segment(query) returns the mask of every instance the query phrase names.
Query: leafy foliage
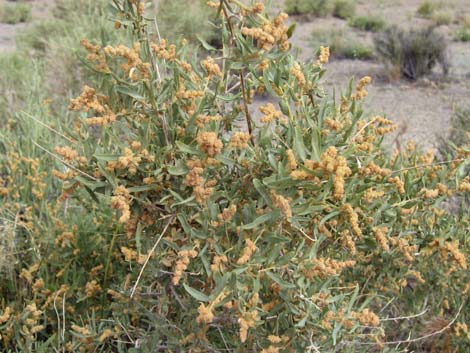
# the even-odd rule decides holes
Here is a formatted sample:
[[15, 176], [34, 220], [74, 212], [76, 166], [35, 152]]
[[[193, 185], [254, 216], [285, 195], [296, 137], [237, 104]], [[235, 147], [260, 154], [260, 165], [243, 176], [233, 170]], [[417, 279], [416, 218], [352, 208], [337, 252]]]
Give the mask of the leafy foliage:
[[[208, 48], [210, 57], [200, 58], [186, 42], [160, 40], [146, 19], [142, 2], [115, 0], [111, 8], [113, 21], [130, 36], [128, 45], [82, 40], [87, 67], [102, 78], [70, 102], [73, 123], [42, 121], [32, 130], [30, 115], [19, 113], [16, 122], [6, 122], [0, 145], [1, 250], [8, 255], [2, 269], [0, 320], [2, 350], [8, 352], [97, 352], [200, 351], [281, 352], [386, 350], [388, 346], [414, 349], [421, 343], [467, 351], [470, 344], [461, 331], [470, 314], [464, 302], [468, 290], [468, 215], [453, 215], [440, 207], [449, 195], [468, 193], [470, 181], [462, 172], [470, 152], [460, 148], [452, 161], [434, 162], [433, 153], [420, 153], [412, 146], [391, 156], [381, 148], [384, 135], [394, 130], [393, 123], [381, 116], [365, 117], [360, 103], [367, 95], [368, 76], [348, 85], [338, 101], [326, 95], [320, 84], [330, 51], [322, 47], [317, 63], [299, 63], [289, 51], [290, 28], [285, 25], [285, 13], [269, 19], [261, 4], [247, 5], [233, 1], [209, 2], [220, 21], [221, 49]], [[263, 105], [258, 114], [250, 107], [260, 94], [268, 95], [273, 103]]]

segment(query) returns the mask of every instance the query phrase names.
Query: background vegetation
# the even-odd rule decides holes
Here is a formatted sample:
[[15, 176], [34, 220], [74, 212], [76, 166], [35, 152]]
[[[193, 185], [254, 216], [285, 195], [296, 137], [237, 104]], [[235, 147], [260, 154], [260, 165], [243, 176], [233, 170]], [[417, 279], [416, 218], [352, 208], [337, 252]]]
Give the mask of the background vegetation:
[[[381, 148], [384, 135], [394, 130], [393, 122], [379, 116], [365, 116], [362, 107], [370, 77], [346, 84], [338, 100], [324, 94], [321, 78], [330, 53], [323, 47], [312, 63], [300, 63], [289, 53], [290, 30], [283, 15], [270, 19], [261, 6], [223, 3], [224, 17], [214, 8], [199, 7], [213, 22], [199, 39], [197, 30], [188, 30], [194, 43], [188, 47], [175, 31], [168, 43], [159, 39], [151, 6], [146, 11], [135, 1], [94, 2], [59, 1], [52, 21], [35, 24], [18, 42], [18, 51], [1, 58], [0, 133], [0, 269], [5, 278], [0, 285], [0, 344], [4, 352], [145, 352], [149, 351], [332, 352], [380, 351], [384, 352], [469, 350], [468, 326], [468, 215], [463, 208], [450, 212], [444, 201], [469, 194], [467, 139], [458, 128], [458, 143], [444, 146], [439, 160], [411, 145], [393, 154]], [[157, 21], [158, 28], [169, 28], [182, 8], [169, 7], [167, 20]], [[247, 107], [262, 96], [272, 98], [261, 106], [259, 118]], [[409, 55], [429, 63], [429, 53], [416, 50]], [[220, 40], [210, 39], [212, 26], [217, 26]], [[467, 113], [459, 113], [456, 122], [466, 124]], [[201, 37], [205, 47], [196, 52], [193, 47]], [[181, 28], [197, 28], [184, 17]]]

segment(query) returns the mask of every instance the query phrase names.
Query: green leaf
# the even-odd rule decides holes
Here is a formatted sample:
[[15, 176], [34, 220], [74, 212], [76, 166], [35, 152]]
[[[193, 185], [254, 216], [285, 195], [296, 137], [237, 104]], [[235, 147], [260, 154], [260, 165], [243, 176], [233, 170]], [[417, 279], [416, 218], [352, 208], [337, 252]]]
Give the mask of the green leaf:
[[120, 156], [112, 154], [101, 154], [97, 153], [93, 155], [97, 160], [108, 161], [114, 161], [118, 160]]
[[168, 168], [168, 171], [170, 175], [178, 176], [185, 175], [188, 173], [188, 169], [181, 159], [177, 164]]
[[266, 274], [274, 281], [281, 286], [282, 289], [291, 289], [296, 288], [295, 284], [285, 281], [279, 276], [278, 275], [273, 273], [270, 271], [266, 271]]
[[299, 157], [301, 161], [305, 161], [306, 157], [306, 148], [304, 142], [302, 133], [299, 127], [296, 126], [294, 129], [294, 137], [293, 146], [294, 150]]
[[124, 94], [133, 98], [137, 100], [145, 100], [145, 97], [140, 94], [135, 90], [132, 90], [126, 87], [122, 86], [115, 86], [115, 90], [120, 93]]
[[199, 301], [206, 302], [207, 302], [211, 299], [208, 298], [210, 297], [205, 294], [191, 287], [186, 284], [183, 284], [183, 285], [185, 289], [188, 293], [190, 295], [195, 299]]
[[198, 35], [197, 34], [197, 38], [203, 47], [208, 51], [216, 51], [217, 49], [211, 45], [205, 40], [204, 40], [202, 36]]
[[286, 33], [289, 39], [290, 38], [291, 38], [295, 30], [297, 24], [296, 23], [292, 23], [294, 24], [290, 25]]
[[320, 161], [321, 153], [321, 133], [319, 129], [318, 128], [314, 128], [311, 132], [311, 136], [312, 156], [314, 161]]
[[269, 205], [271, 204], [271, 199], [266, 189], [259, 179], [254, 179], [253, 182], [253, 184], [255, 188], [263, 198], [268, 206]]
[[253, 229], [262, 224], [267, 222], [273, 218], [273, 212], [272, 212], [265, 214], [257, 218], [252, 222], [241, 227], [242, 230], [249, 230]]
[[148, 185], [136, 186], [128, 188], [128, 191], [132, 193], [147, 191], [149, 191], [155, 189], [157, 185], [153, 184], [154, 185], [150, 184]]
[[183, 143], [179, 141], [175, 141], [176, 145], [180, 151], [186, 153], [194, 155], [202, 155], [202, 152], [194, 147], [192, 147]]

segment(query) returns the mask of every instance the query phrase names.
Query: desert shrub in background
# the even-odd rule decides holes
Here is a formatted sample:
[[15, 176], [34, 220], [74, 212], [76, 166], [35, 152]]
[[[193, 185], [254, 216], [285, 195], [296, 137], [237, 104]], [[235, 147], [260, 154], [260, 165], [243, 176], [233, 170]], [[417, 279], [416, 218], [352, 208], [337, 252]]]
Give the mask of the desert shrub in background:
[[288, 14], [295, 15], [310, 15], [318, 17], [324, 17], [330, 15], [343, 19], [347, 19], [354, 16], [356, 8], [356, 0], [285, 0], [285, 10]]
[[31, 20], [32, 16], [31, 10], [31, 6], [27, 3], [22, 1], [17, 2], [13, 3], [6, 2], [0, 3], [0, 22], [10, 24], [15, 24], [23, 22], [27, 22]]
[[432, 16], [434, 12], [441, 8], [442, 7], [441, 3], [435, 2], [437, 1], [423, 0], [417, 10], [417, 14], [420, 16], [428, 18]]
[[349, 25], [355, 28], [366, 31], [375, 32], [381, 31], [386, 25], [385, 21], [382, 18], [374, 16], [357, 16], [359, 17], [355, 17], [349, 21]]
[[424, 29], [405, 31], [395, 26], [392, 26], [375, 36], [374, 41], [376, 51], [379, 56], [385, 63], [390, 71], [400, 72], [403, 77], [414, 80], [430, 73], [436, 65], [440, 65], [444, 74], [447, 74], [449, 67], [447, 56], [447, 42], [444, 36], [436, 31], [433, 27]]
[[307, 15], [305, 14], [321, 17], [331, 15], [334, 9], [334, 3], [330, 0], [285, 0], [285, 10], [288, 14], [295, 15]]
[[463, 27], [457, 30], [455, 34], [455, 40], [465, 42], [469, 42], [470, 40], [470, 26], [468, 27]]
[[333, 15], [339, 18], [344, 19], [348, 19], [354, 16], [356, 11], [356, 4], [355, 0], [336, 0], [334, 4]]
[[321, 46], [329, 46], [332, 57], [341, 58], [365, 60], [369, 60], [374, 58], [373, 48], [369, 47], [361, 42], [358, 38], [356, 38], [349, 32], [342, 30], [317, 30], [312, 33], [312, 46], [317, 49]]
[[[326, 96], [320, 84], [330, 52], [322, 47], [317, 61], [301, 64], [289, 51], [290, 28], [285, 25], [285, 13], [269, 19], [261, 4], [246, 5], [233, 2], [210, 2], [215, 15], [223, 10], [220, 32], [224, 46], [200, 58], [184, 41], [156, 40], [155, 28], [143, 18], [143, 2], [113, 1], [111, 17], [128, 37], [124, 44], [83, 40], [94, 88], [86, 86], [69, 105], [74, 118], [63, 123], [45, 110], [39, 122], [22, 113], [0, 133], [0, 221], [3, 280], [0, 284], [2, 299], [0, 306], [1, 349], [6, 352], [205, 352], [209, 351], [272, 352], [347, 352], [416, 349], [422, 344], [465, 351], [470, 347], [464, 327], [470, 316], [465, 301], [468, 290], [468, 215], [453, 215], [440, 208], [441, 200], [468, 192], [470, 181], [461, 170], [470, 153], [460, 148], [451, 161], [434, 162], [433, 152], [421, 153], [412, 145], [391, 155], [382, 148], [383, 136], [395, 129], [392, 122], [380, 116], [366, 117], [361, 106], [371, 78], [365, 77], [344, 89], [338, 100]], [[273, 103], [261, 106], [257, 120], [249, 106], [260, 94], [268, 95]]]
[[434, 12], [431, 17], [431, 20], [438, 26], [446, 25], [450, 25], [453, 21], [454, 17], [452, 12], [447, 10], [441, 10]]
[[171, 40], [185, 38], [193, 43], [197, 43], [198, 37], [209, 43], [217, 42], [218, 36], [216, 32], [218, 28], [209, 20], [213, 20], [213, 13], [204, 5], [206, 1], [200, 0], [195, 1], [191, 0], [163, 0], [158, 2], [156, 14], [161, 33], [167, 34], [167, 38]]

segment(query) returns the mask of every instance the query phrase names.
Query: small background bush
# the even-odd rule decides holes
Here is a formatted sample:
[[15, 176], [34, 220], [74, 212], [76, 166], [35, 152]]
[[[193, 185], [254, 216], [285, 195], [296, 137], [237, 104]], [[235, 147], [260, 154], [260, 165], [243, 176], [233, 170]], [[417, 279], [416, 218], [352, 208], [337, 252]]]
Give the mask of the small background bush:
[[323, 17], [332, 14], [334, 7], [334, 3], [330, 0], [285, 0], [285, 10], [288, 14], [295, 15], [303, 15], [308, 14], [313, 15], [319, 17]]
[[348, 19], [352, 17], [354, 17], [356, 10], [356, 4], [355, 0], [336, 0], [334, 4], [333, 15], [339, 18], [344, 19]]
[[312, 33], [312, 46], [317, 49], [321, 46], [330, 46], [331, 56], [338, 58], [369, 60], [374, 58], [373, 48], [366, 45], [360, 40], [346, 30], [317, 30]]
[[433, 68], [438, 64], [442, 67], [444, 74], [448, 74], [449, 64], [447, 58], [447, 42], [444, 36], [438, 33], [433, 27], [426, 29], [405, 31], [393, 26], [381, 33], [375, 36], [374, 41], [376, 51], [381, 59], [386, 63], [387, 67], [393, 71], [398, 71], [404, 77], [414, 80], [432, 72]]
[[177, 39], [185, 38], [193, 43], [198, 41], [198, 37], [209, 43], [213, 43], [218, 39], [217, 28], [210, 21], [213, 16], [213, 12], [206, 6], [204, 0], [162, 0], [158, 2], [156, 14], [161, 35], [173, 41]]
[[380, 17], [368, 16], [357, 16], [359, 17], [355, 17], [349, 21], [350, 26], [366, 31], [375, 32], [381, 31], [386, 25], [385, 21], [381, 18]]
[[28, 3], [21, 1], [15, 2], [13, 3], [4, 1], [0, 3], [0, 22], [10, 24], [14, 24], [22, 22], [26, 22], [30, 21], [32, 17], [31, 7]]

